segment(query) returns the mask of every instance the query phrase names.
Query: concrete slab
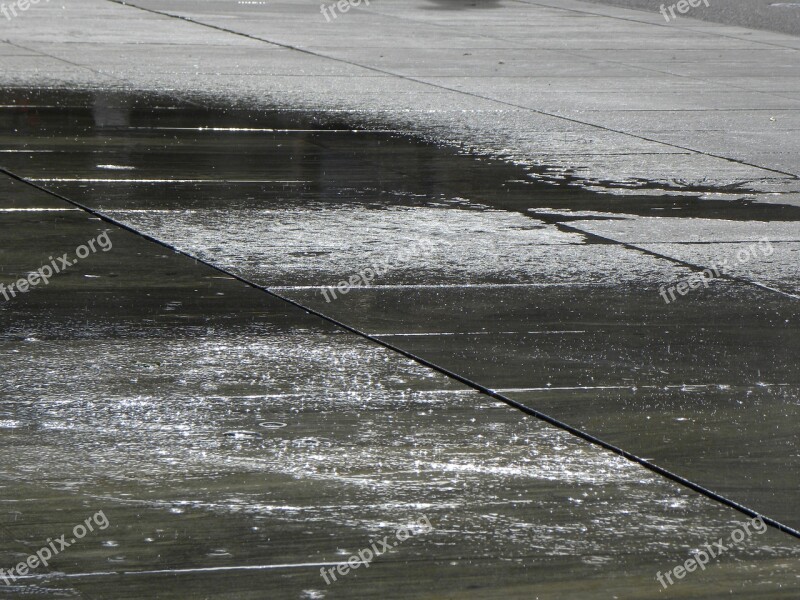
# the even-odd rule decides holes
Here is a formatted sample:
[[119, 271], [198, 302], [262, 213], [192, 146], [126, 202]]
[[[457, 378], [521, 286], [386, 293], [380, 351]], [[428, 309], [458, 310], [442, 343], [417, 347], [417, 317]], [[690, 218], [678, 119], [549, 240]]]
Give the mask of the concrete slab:
[[[141, 0], [146, 10], [98, 0], [73, 0], [66, 6], [37, 6], [6, 25], [0, 36], [23, 60], [3, 54], [1, 115], [0, 160], [4, 166], [204, 257], [558, 416], [797, 528], [797, 371], [795, 227], [800, 186], [792, 160], [794, 120], [797, 37], [692, 21], [668, 28], [652, 15], [574, 0], [474, 3], [384, 0], [327, 22], [316, 5], [293, 1], [261, 5]], [[582, 442], [478, 396], [409, 361], [332, 328], [213, 271], [124, 234], [112, 252], [1, 308], [4, 409], [0, 422], [0, 452], [11, 505], [3, 556], [9, 566], [102, 506], [109, 510], [111, 531], [58, 558], [49, 577], [38, 575], [0, 594], [160, 597], [261, 597], [289, 592], [294, 597], [596, 597], [599, 589], [622, 598], [663, 596], [655, 573], [668, 571], [705, 543], [728, 538], [743, 518]], [[734, 549], [711, 570], [669, 588], [670, 597], [793, 597], [797, 582], [797, 546], [772, 530]], [[5, 284], [24, 276], [54, 250], [70, 251], [101, 225], [7, 181], [0, 184], [11, 242], [0, 254]], [[768, 281], [774, 292], [739, 281], [720, 281], [666, 306], [658, 288], [692, 273], [680, 260], [700, 265], [749, 241], [761, 228], [772, 233], [776, 250], [769, 265], [734, 274]], [[318, 573], [419, 514], [430, 514], [435, 529], [332, 587]], [[427, 237], [439, 245], [327, 304], [320, 292]], [[700, 108], [720, 119], [679, 120]], [[760, 132], [758, 111], [781, 117]], [[28, 92], [31, 85], [61, 89], [55, 94]], [[419, 139], [450, 145], [463, 158]], [[119, 89], [158, 93], [122, 96]], [[727, 134], [705, 134], [722, 123]]]
[[[552, 196], [516, 169], [503, 170], [473, 158], [456, 158], [437, 148], [391, 138], [391, 133], [318, 130], [284, 113], [251, 121], [251, 131], [239, 131], [233, 118], [193, 107], [157, 111], [152, 117], [128, 101], [127, 126], [111, 129], [91, 125], [91, 112], [73, 111], [73, 121], [58, 128], [58, 111], [45, 112], [42, 135], [24, 138], [41, 150], [55, 131], [70, 141], [69, 127], [84, 127], [98, 137], [84, 136], [79, 152], [59, 155], [57, 163], [46, 154], [11, 156], [8, 165], [36, 182], [93, 205], [131, 226], [357, 326], [493, 388], [527, 393], [533, 389], [653, 389], [652, 404], [681, 402], [684, 396], [661, 392], [696, 386], [743, 398], [764, 384], [784, 394], [765, 398], [759, 410], [769, 411], [768, 423], [791, 423], [796, 376], [791, 329], [796, 308], [786, 297], [723, 280], [666, 306], [658, 288], [692, 274], [678, 262], [689, 242], [703, 241], [703, 252], [723, 252], [766, 235], [780, 248], [771, 264], [770, 284], [797, 282], [793, 258], [797, 226], [790, 213], [774, 212], [755, 228], [754, 212], [722, 201], [714, 219], [701, 205], [685, 209], [706, 217], [636, 215], [642, 196], [629, 198], [619, 213], [558, 211], [535, 205], [575, 205], [578, 192], [554, 189]], [[793, 524], [795, 517], [789, 493], [794, 483], [783, 475], [796, 471], [790, 456], [768, 449], [747, 469], [747, 485], [724, 465], [731, 459], [729, 444], [713, 444], [696, 470], [682, 447], [671, 454], [658, 444], [664, 466], [702, 478], [702, 483]], [[614, 396], [613, 417], [592, 429], [596, 434], [620, 436], [617, 414], [632, 411], [629, 431], [642, 431], [648, 416], [623, 396]], [[321, 292], [385, 262], [386, 274], [327, 299]], [[715, 426], [719, 408], [709, 393], [695, 409], [696, 432]], [[648, 457], [656, 452], [647, 445], [661, 435], [659, 420], [650, 435], [616, 438]], [[747, 439], [733, 460], [743, 460], [765, 432], [756, 427], [736, 435]], [[752, 404], [730, 402], [730, 419], [738, 424], [750, 414]], [[654, 210], [676, 209], [670, 197], [649, 197]], [[701, 448], [710, 438], [698, 434], [692, 447]], [[555, 407], [555, 414], [569, 420], [572, 414]], [[727, 440], [733, 434], [726, 428], [717, 434]], [[94, 158], [102, 147], [105, 166]], [[777, 440], [791, 438], [791, 426]]]
[[[781, 91], [780, 77], [764, 78], [759, 65], [786, 66], [785, 78], [792, 80], [790, 53], [797, 51], [789, 37], [701, 23], [687, 27], [667, 27], [658, 24], [658, 16], [582, 2], [505, 4], [483, 11], [449, 10], [421, 1], [415, 4], [384, 2], [379, 6], [361, 7], [328, 23], [317, 8], [291, 2], [255, 7], [166, 3], [142, 4], [152, 11], [163, 11], [206, 22], [210, 27], [172, 19], [179, 33], [170, 37], [170, 44], [190, 44], [193, 30], [209, 43], [254, 46], [275, 42], [299, 46], [317, 55], [299, 54], [297, 73], [321, 73], [345, 65], [375, 69], [392, 76], [417, 77], [408, 73], [462, 73], [467, 70], [490, 75], [520, 71], [520, 64], [552, 73], [573, 73], [576, 83], [589, 82], [597, 75], [612, 76], [621, 69], [652, 81], [656, 75], [670, 84], [690, 76], [696, 83], [723, 78], [729, 82], [747, 79], [751, 95], [731, 94], [712, 83], [701, 95], [680, 99], [678, 94], [665, 94], [662, 109], [697, 107], [709, 108], [754, 106], [765, 102], [777, 108], [799, 101], [794, 95], [769, 95]], [[245, 74], [275, 71], [273, 66], [243, 72], [241, 76], [215, 80], [193, 73], [193, 65], [176, 69], [174, 53], [163, 58], [164, 66], [140, 68], [137, 61], [103, 67], [104, 57], [89, 53], [82, 60], [145, 89], [180, 89], [189, 94], [201, 87], [213, 94], [257, 99], [266, 98], [300, 106], [340, 110], [381, 118], [383, 128], [401, 127], [440, 137], [447, 130], [447, 141], [465, 143], [532, 164], [542, 164], [521, 135], [495, 140], [493, 119], [479, 118], [467, 129], [453, 119], [474, 101], [466, 93], [504, 101], [524, 102], [526, 108], [570, 117], [587, 125], [608, 126], [604, 110], [618, 108], [620, 101], [635, 109], [659, 100], [642, 81], [634, 94], [613, 98], [572, 96], [570, 110], [563, 111], [564, 98], [530, 97], [523, 86], [516, 97], [504, 90], [497, 94], [477, 79], [475, 88], [456, 88], [445, 83], [436, 104], [422, 108], [434, 113], [409, 121], [405, 113], [415, 104], [406, 93], [427, 85], [408, 81], [365, 96], [361, 77], [321, 88], [315, 77], [293, 79], [290, 86], [273, 77], [268, 85]], [[570, 157], [551, 166], [582, 174], [591, 184], [623, 190], [633, 181], [647, 179], [646, 164], [636, 172], [587, 156], [577, 161], [581, 151], [567, 147], [552, 155]], [[676, 179], [708, 186], [709, 174], [725, 169], [725, 158], [769, 167], [771, 159], [735, 153], [737, 144], [729, 143], [721, 149], [700, 143], [691, 151], [715, 155], [710, 166], [675, 163]], [[105, 15], [159, 21], [170, 18], [145, 11], [95, 2]], [[23, 44], [52, 43], [52, 34], [45, 40], [24, 30], [46, 11], [32, 12], [12, 23], [22, 35], [14, 38]], [[692, 72], [696, 64], [672, 60], [704, 48], [716, 62], [708, 72]], [[513, 48], [543, 48], [542, 62], [536, 64]], [[409, 54], [410, 72], [399, 54], [394, 62], [385, 62], [400, 48], [418, 51], [418, 59]], [[87, 38], [123, 49], [132, 40], [121, 34], [113, 39]], [[71, 52], [71, 60], [82, 61], [69, 44], [48, 48], [48, 52]], [[724, 57], [725, 52], [751, 52], [747, 63]], [[795, 174], [789, 161], [777, 160], [775, 169]], [[526, 24], [532, 22], [541, 25], [534, 40]], [[651, 124], [663, 122], [664, 112], [653, 111]], [[227, 33], [213, 27], [238, 31], [265, 41]], [[639, 142], [634, 135], [628, 138], [633, 153]], [[437, 112], [444, 106], [456, 108], [450, 114]], [[364, 31], [381, 31], [380, 35], [364, 35]], [[645, 54], [628, 52], [634, 46]], [[500, 36], [491, 28], [503, 28]], [[108, 50], [108, 57], [121, 54]], [[601, 110], [587, 116], [586, 110]], [[212, 67], [199, 73], [215, 72]], [[472, 53], [481, 49], [489, 54]]]
[[[465, 389], [383, 349], [336, 330], [309, 315], [133, 235], [109, 227], [79, 211], [51, 212], [52, 198], [4, 181], [23, 198], [0, 215], [13, 239], [3, 254], [4, 283], [26, 273], [50, 252], [68, 251], [105, 230], [113, 247], [87, 257], [43, 286], [0, 305], [0, 352], [5, 369], [0, 434], [4, 492], [13, 509], [1, 523], [8, 542], [1, 551], [5, 564], [17, 563], [52, 538], [93, 516], [99, 529], [71, 539], [50, 564], [1, 588], [4, 595], [49, 596], [56, 594], [183, 598], [189, 595], [256, 598], [269, 593], [302, 597], [420, 597], [457, 591], [475, 598], [526, 597], [533, 593], [591, 598], [600, 582], [613, 577], [615, 593], [628, 595], [648, 586], [657, 594], [654, 571], [668, 568], [709, 536], [726, 538], [740, 526], [731, 511], [687, 493], [634, 466]], [[722, 567], [677, 590], [677, 597], [691, 597], [699, 589], [724, 585], [734, 596], [753, 597], [750, 587], [769, 573], [771, 583], [758, 585], [767, 597], [777, 597], [796, 580], [797, 549], [782, 534], [767, 532], [730, 550]], [[407, 524], [413, 534], [365, 569], [326, 585], [319, 572]], [[415, 523], [423, 517], [432, 527], [424, 532]], [[732, 568], [736, 561], [747, 561], [748, 570]]]

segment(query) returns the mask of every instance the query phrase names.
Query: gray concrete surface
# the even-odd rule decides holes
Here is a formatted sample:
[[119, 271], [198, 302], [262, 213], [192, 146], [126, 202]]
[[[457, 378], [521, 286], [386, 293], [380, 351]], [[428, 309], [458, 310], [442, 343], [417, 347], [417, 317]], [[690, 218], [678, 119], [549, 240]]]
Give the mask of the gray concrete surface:
[[[107, 212], [123, 222], [533, 405], [792, 525], [797, 525], [797, 302], [798, 282], [797, 37], [691, 20], [666, 28], [656, 15], [581, 2], [372, 2], [327, 23], [315, 4], [141, 2], [137, 7], [83, 0], [34, 7], [3, 26], [0, 47], [2, 165], [38, 184]], [[160, 249], [130, 240], [98, 265], [0, 310], [4, 323], [4, 468], [12, 505], [6, 554], [10, 562], [99, 502], [117, 512], [114, 533], [56, 565], [57, 578], [26, 580], [25, 593], [180, 597], [341, 596], [456, 597], [663, 597], [654, 575], [735, 527], [740, 516], [494, 404], [403, 360], [338, 333], [259, 296]], [[797, 584], [797, 543], [772, 532], [733, 553], [713, 571], [668, 589], [668, 597], [791, 597]], [[98, 225], [5, 181], [5, 227], [19, 236], [1, 247], [6, 284]], [[404, 519], [412, 508], [429, 509], [446, 524], [433, 540], [340, 588], [321, 588], [317, 568]], [[436, 250], [329, 304], [319, 291], [428, 237]], [[665, 306], [658, 288], [728, 257], [732, 277]], [[766, 238], [775, 250], [769, 257], [736, 264], [737, 251]], [[272, 417], [288, 425], [277, 435], [258, 427]], [[455, 507], [469, 516], [467, 524], [452, 522]], [[230, 437], [234, 430], [258, 431], [261, 437]], [[543, 440], [530, 456], [532, 430]], [[141, 531], [130, 524], [146, 508]], [[18, 461], [21, 446], [35, 459]]]
[[[84, 511], [104, 508], [115, 525], [111, 533], [55, 564], [69, 577], [35, 577], [9, 592], [48, 595], [56, 588], [91, 597], [192, 597], [271, 594], [280, 597], [435, 597], [439, 593], [488, 597], [597, 597], [596, 587], [611, 581], [620, 598], [661, 594], [654, 574], [709, 537], [727, 536], [741, 516], [396, 357], [130, 235], [112, 230], [115, 247], [43, 289], [1, 306], [4, 321], [5, 479], [27, 499], [11, 515], [7, 563], [12, 563], [50, 527], [64, 528]], [[796, 345], [793, 306], [781, 295], [725, 281], [666, 310], [656, 287], [686, 272], [677, 265], [611, 244], [593, 244], [530, 215], [531, 185], [510, 183], [515, 169], [464, 157], [385, 132], [318, 127], [297, 112], [218, 111], [127, 93], [6, 92], [2, 144], [6, 168], [209, 260], [602, 436], [785, 522], [795, 520]], [[2, 246], [6, 281], [97, 234], [98, 223], [50, 197], [5, 180], [4, 227], [15, 235]], [[670, 590], [670, 597], [713, 597], [720, 586], [734, 596], [791, 597], [798, 547], [788, 536], [771, 533], [739, 548], [714, 573]], [[429, 546], [422, 540], [368, 574], [333, 588], [322, 585], [318, 569], [418, 508], [444, 524]], [[432, 240], [434, 249], [326, 304], [319, 290], [423, 240]], [[611, 197], [562, 189], [557, 195], [539, 183], [546, 204], [608, 202]], [[55, 522], [45, 516], [55, 504], [69, 507]], [[231, 431], [255, 432], [259, 438], [228, 439]], [[140, 528], [129, 531], [133, 511], [143, 512]], [[671, 199], [654, 197], [652, 210], [669, 206]], [[641, 197], [616, 208], [638, 211]], [[260, 425], [264, 422], [286, 424], [276, 432]], [[415, 584], [400, 584], [411, 567]], [[587, 514], [584, 505], [612, 512]], [[756, 571], [736, 566], [757, 561]]]
[[772, 31], [794, 35], [800, 35], [800, 3], [788, 1], [768, 0], [705, 0], [697, 6], [683, 14], [675, 10], [678, 19], [673, 19], [668, 7], [675, 6], [676, 2], [666, 2], [659, 0], [589, 0], [597, 3], [661, 13], [661, 8], [665, 7], [664, 22], [679, 25], [682, 18], [700, 19], [725, 24]]
[[[109, 526], [72, 543], [48, 567], [0, 587], [2, 597], [171, 598], [563, 597], [596, 598], [598, 586], [622, 597], [657, 597], [656, 571], [671, 567], [689, 549], [740, 527], [737, 514], [467, 389], [174, 253], [104, 223], [7, 178], [2, 178], [3, 273], [23, 274], [51, 252], [69, 252], [105, 230], [113, 246], [90, 256], [42, 287], [1, 305], [0, 357], [6, 374], [0, 388], [0, 458], [4, 504], [0, 565], [12, 566], [90, 515], [103, 511]], [[720, 568], [675, 589], [674, 598], [695, 598], [724, 587], [734, 597], [790, 598], [800, 556], [796, 543], [771, 530], [732, 549]], [[363, 570], [326, 585], [319, 573], [423, 514], [432, 525]]]
[[800, 190], [797, 181], [795, 118], [800, 101], [796, 55], [799, 38], [696, 21], [678, 27], [664, 28], [660, 15], [578, 2], [499, 3], [446, 11], [431, 2], [382, 2], [360, 7], [328, 23], [315, 5], [293, 1], [264, 5], [164, 2], [145, 2], [124, 6], [97, 0], [80, 0], [66, 4], [37, 6], [4, 25], [4, 82], [26, 82], [34, 71], [39, 82], [124, 86], [216, 95], [253, 106], [273, 100], [295, 108], [347, 111], [370, 123], [378, 122], [513, 159], [535, 167], [542, 177], [557, 181], [566, 171], [582, 181], [617, 190], [648, 184], [697, 193], [697, 185], [731, 197], [794, 203]]

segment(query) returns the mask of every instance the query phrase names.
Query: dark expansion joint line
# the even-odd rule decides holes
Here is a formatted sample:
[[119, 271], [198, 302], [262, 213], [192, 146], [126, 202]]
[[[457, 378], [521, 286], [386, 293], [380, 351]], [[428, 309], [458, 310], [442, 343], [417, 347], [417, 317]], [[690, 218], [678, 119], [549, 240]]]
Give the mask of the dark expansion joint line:
[[[563, 231], [580, 235], [596, 243], [616, 245], [631, 251], [637, 252], [687, 268], [695, 272], [703, 272], [707, 267], [639, 246], [634, 243], [626, 242], [585, 230], [566, 223], [555, 216], [537, 213], [536, 211], [530, 211], [524, 214], [530, 215]], [[779, 295], [794, 301], [800, 300], [800, 296], [790, 293], [738, 275], [722, 272], [716, 278], [751, 286], [763, 291]]]
[[470, 388], [551, 425], [587, 442], [624, 458], [666, 479], [752, 518], [760, 518], [768, 525], [800, 540], [800, 531], [762, 514], [720, 494], [584, 431], [519, 402], [448, 369], [363, 331], [280, 294], [251, 280], [189, 253], [146, 233], [142, 232], [99, 211], [37, 184], [0, 166], [0, 173], [69, 204], [105, 222], [206, 266], [224, 275], [265, 293], [272, 297], [317, 317], [328, 323], [414, 361]]
[[593, 123], [576, 118], [503, 100], [498, 99], [432, 82], [409, 75], [406, 75], [377, 67], [363, 64], [350, 60], [324, 54], [320, 52], [283, 42], [274, 41], [255, 35], [241, 32], [222, 26], [204, 22], [187, 16], [140, 6], [135, 3], [122, 0], [107, 0], [113, 3], [214, 30], [264, 43], [311, 56], [360, 68], [417, 84], [522, 110], [567, 122], [584, 126], [674, 148], [685, 151], [786, 176], [796, 180], [800, 178], [794, 173], [774, 168], [755, 165], [743, 160], [694, 149], [674, 143], [662, 141], [597, 123]]

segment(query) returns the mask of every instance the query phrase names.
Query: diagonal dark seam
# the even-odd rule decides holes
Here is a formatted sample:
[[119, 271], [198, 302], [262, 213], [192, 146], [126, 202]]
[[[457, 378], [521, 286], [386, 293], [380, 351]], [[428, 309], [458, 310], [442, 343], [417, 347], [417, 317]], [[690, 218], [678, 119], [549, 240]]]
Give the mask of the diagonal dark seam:
[[341, 63], [449, 92], [456, 93], [485, 101], [491, 102], [572, 123], [577, 124], [620, 135], [686, 151], [700, 155], [718, 159], [752, 168], [790, 177], [795, 180], [800, 179], [799, 175], [777, 169], [755, 165], [742, 160], [697, 150], [671, 143], [634, 134], [606, 126], [590, 123], [573, 118], [481, 95], [473, 92], [469, 92], [452, 88], [413, 77], [335, 57], [294, 45], [278, 42], [219, 26], [202, 22], [187, 16], [163, 12], [153, 9], [146, 8], [121, 0], [107, 0], [107, 1], [151, 13], [178, 20], [283, 48], [316, 57]]
[[367, 333], [274, 291], [225, 268], [221, 267], [117, 220], [101, 212], [33, 182], [0, 166], [0, 172], [13, 179], [67, 203], [103, 221], [204, 265], [216, 271], [319, 318], [337, 327], [396, 353], [496, 400], [547, 423], [572, 435], [624, 458], [658, 475], [752, 518], [761, 518], [764, 523], [800, 540], [800, 531], [771, 518], [671, 471], [544, 413], [512, 399], [496, 391], [390, 343], [374, 335]]

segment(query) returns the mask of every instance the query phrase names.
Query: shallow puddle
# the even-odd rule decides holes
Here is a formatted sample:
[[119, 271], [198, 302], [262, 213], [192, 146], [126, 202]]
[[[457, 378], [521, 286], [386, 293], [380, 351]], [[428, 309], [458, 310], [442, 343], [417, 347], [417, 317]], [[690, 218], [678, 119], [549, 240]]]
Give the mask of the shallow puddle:
[[[655, 597], [661, 591], [654, 574], [685, 560], [692, 548], [730, 534], [745, 517], [701, 497], [212, 269], [122, 230], [112, 230], [113, 251], [94, 253], [44, 285], [1, 304], [0, 460], [9, 507], [1, 565], [13, 566], [51, 538], [103, 508], [111, 525], [54, 560], [47, 579], [42, 569], [3, 593], [100, 597], [439, 597], [595, 597], [598, 584], [619, 597]], [[384, 131], [361, 131], [300, 113], [223, 110], [152, 97], [17, 90], [2, 93], [0, 155], [6, 169], [187, 252], [488, 385], [797, 527], [797, 307], [789, 298], [739, 281], [722, 280], [666, 306], [658, 287], [686, 275], [701, 255], [680, 244], [679, 263], [660, 246], [676, 240], [654, 234], [698, 223], [721, 238], [756, 217], [791, 233], [798, 209], [641, 194], [614, 198], [567, 185], [552, 187], [513, 167], [457, 154]], [[6, 176], [1, 179], [2, 281], [8, 285], [109, 226]], [[798, 547], [792, 538], [771, 530], [735, 548], [717, 566], [669, 589], [675, 597], [712, 597], [720, 589], [742, 597], [790, 597], [797, 585]], [[434, 529], [404, 542], [366, 568], [328, 585], [319, 573], [424, 514]], [[797, 278], [781, 261], [769, 269], [772, 284], [791, 291]], [[790, 235], [772, 241], [788, 257], [797, 241]]]

